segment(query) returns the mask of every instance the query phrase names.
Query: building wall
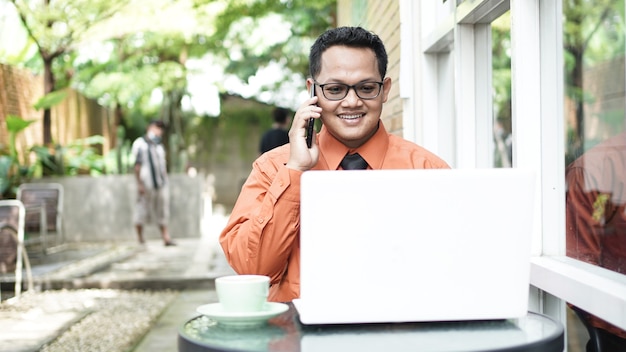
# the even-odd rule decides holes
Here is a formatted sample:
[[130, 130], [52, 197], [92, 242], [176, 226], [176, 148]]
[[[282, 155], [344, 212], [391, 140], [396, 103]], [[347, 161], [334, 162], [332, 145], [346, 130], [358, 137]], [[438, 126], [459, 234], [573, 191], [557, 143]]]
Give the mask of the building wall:
[[[64, 236], [66, 242], [81, 242], [134, 241], [136, 237], [133, 222], [134, 205], [137, 193], [136, 183], [133, 175], [108, 175], [99, 177], [81, 176], [47, 178], [33, 181], [62, 184], [64, 192], [63, 210]], [[204, 212], [205, 182], [201, 177], [192, 177], [180, 174], [170, 174], [170, 220], [169, 225], [170, 233], [173, 238], [199, 237], [201, 220]], [[156, 223], [145, 225], [145, 239], [159, 239], [160, 235]]]
[[391, 133], [401, 136], [403, 127], [402, 118], [402, 101], [399, 94], [400, 56], [400, 25], [399, 2], [395, 1], [338, 0], [338, 7], [337, 26], [360, 26], [377, 34], [384, 42], [389, 60], [387, 74], [392, 80], [392, 88], [381, 118], [387, 130]]
[[[253, 162], [259, 155], [259, 147], [262, 134], [271, 127], [273, 122], [272, 111], [274, 107], [251, 99], [246, 99], [235, 95], [223, 94], [220, 98], [221, 114], [215, 118], [211, 117], [200, 119], [195, 119], [195, 124], [188, 127], [185, 139], [189, 146], [189, 164], [198, 170], [199, 174], [206, 175], [212, 189], [214, 203], [222, 205], [228, 210], [232, 208], [240, 192], [241, 188], [251, 171]], [[288, 113], [293, 117], [293, 112]]]

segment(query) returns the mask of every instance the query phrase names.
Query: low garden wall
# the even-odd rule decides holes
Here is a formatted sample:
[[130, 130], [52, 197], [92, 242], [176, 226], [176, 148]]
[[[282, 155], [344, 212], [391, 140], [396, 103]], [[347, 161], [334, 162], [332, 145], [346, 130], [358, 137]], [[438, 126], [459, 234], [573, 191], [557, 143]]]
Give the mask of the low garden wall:
[[[65, 241], [70, 242], [126, 241], [137, 239], [132, 221], [133, 213], [133, 206], [136, 199], [137, 190], [133, 175], [108, 175], [99, 177], [79, 176], [40, 179], [35, 182], [53, 182], [61, 184], [64, 189], [63, 213]], [[170, 233], [173, 238], [200, 237], [200, 226], [204, 209], [204, 180], [200, 177], [193, 177], [182, 174], [170, 175]], [[145, 239], [160, 239], [158, 228], [154, 223], [145, 227]]]

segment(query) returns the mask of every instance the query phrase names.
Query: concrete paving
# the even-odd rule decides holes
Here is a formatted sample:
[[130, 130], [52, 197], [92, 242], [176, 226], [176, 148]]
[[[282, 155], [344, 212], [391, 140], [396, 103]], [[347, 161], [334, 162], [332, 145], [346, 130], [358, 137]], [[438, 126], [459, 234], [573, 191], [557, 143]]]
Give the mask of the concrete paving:
[[214, 290], [183, 290], [152, 327], [148, 333], [132, 351], [137, 352], [177, 351], [177, 337], [178, 329], [187, 321], [197, 316], [196, 309], [198, 306], [209, 303], [217, 302], [217, 297]]
[[[150, 300], [166, 300], [165, 305], [150, 318], [149, 326], [135, 332], [132, 351], [177, 351], [177, 329], [187, 320], [198, 315], [194, 310], [200, 305], [216, 301], [213, 278], [234, 273], [227, 264], [217, 240], [226, 219], [225, 214], [215, 213], [203, 225], [203, 231], [198, 238], [176, 238], [175, 231], [171, 231], [178, 246], [165, 247], [159, 239], [148, 239], [146, 245], [140, 245], [131, 241], [123, 243], [91, 243], [75, 244], [44, 258], [34, 258], [32, 272], [34, 290], [22, 292], [22, 297], [5, 298], [0, 307], [0, 351], [44, 351], [55, 350], [49, 344], [86, 321], [98, 305], [93, 302], [117, 296], [126, 297], [118, 292], [136, 292], [137, 305], [153, 305]], [[11, 286], [4, 277], [3, 295], [7, 295], [6, 288]], [[47, 293], [60, 292], [55, 296]], [[142, 294], [146, 291], [158, 293]]]
[[[93, 351], [131, 351], [135, 352], [176, 351], [178, 330], [183, 323], [197, 315], [195, 309], [201, 305], [217, 301], [213, 278], [234, 273], [225, 260], [217, 239], [226, 219], [224, 214], [215, 211], [202, 225], [203, 231], [197, 238], [174, 238], [178, 245], [166, 248], [158, 238], [148, 239], [147, 245], [141, 246], [132, 241], [121, 243], [86, 243], [69, 246], [62, 251], [34, 260], [33, 272], [34, 290], [25, 292], [21, 298], [5, 300], [0, 305], [0, 351], [66, 351], [70, 350]], [[569, 335], [569, 351], [583, 351], [586, 333], [577, 321], [571, 318]], [[68, 348], [71, 334], [77, 335], [80, 343], [91, 341], [98, 344], [98, 348], [83, 347]], [[105, 342], [95, 341], [108, 330], [113, 330], [129, 320], [131, 327], [124, 327], [122, 335], [111, 334]], [[120, 349], [103, 347], [106, 342]], [[120, 305], [107, 313], [106, 307]], [[114, 319], [124, 319], [120, 323]]]

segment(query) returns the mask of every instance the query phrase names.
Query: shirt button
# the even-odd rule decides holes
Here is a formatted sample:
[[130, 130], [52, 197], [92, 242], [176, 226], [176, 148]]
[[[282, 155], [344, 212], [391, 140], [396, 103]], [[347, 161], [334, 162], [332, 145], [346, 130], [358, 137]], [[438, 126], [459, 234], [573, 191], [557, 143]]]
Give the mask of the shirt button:
[[258, 218], [257, 219], [257, 220], [260, 224], [264, 222], [264, 218], [260, 217]]

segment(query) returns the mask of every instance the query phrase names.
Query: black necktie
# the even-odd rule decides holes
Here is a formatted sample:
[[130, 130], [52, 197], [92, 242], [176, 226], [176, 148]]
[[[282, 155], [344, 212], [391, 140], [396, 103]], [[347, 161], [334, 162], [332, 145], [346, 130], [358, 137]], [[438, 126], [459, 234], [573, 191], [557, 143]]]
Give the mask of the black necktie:
[[340, 165], [345, 170], [362, 170], [366, 169], [368, 165], [366, 161], [357, 153], [353, 153], [355, 154], [349, 154], [344, 157]]

